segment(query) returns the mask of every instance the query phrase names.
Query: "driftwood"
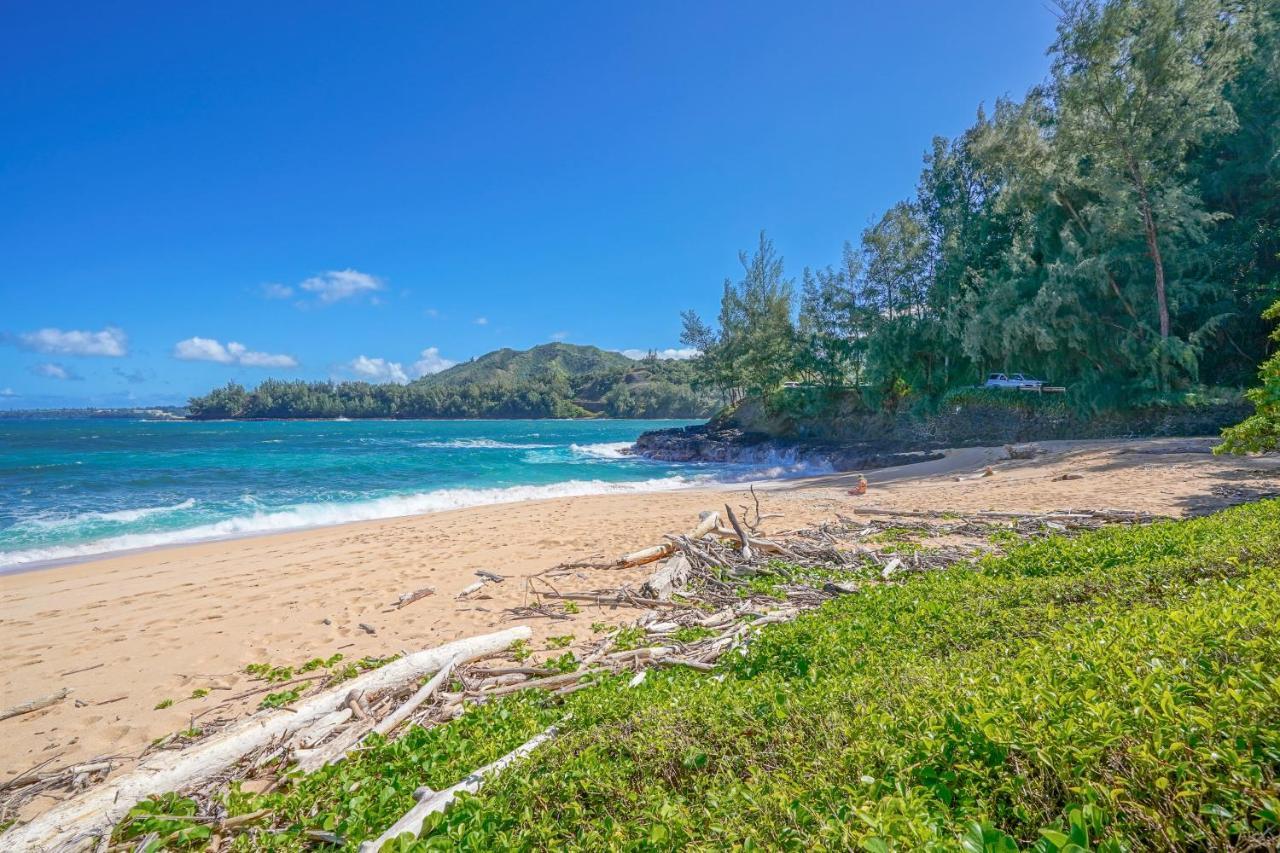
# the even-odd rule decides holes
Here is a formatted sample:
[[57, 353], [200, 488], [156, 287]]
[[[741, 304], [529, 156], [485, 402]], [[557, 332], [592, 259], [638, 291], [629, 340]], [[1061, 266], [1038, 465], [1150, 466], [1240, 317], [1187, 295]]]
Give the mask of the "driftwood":
[[73, 692], [68, 688], [63, 688], [55, 693], [21, 703], [0, 711], [0, 720], [22, 715], [46, 708], [59, 702]]
[[750, 539], [730, 506], [726, 504], [725, 509], [734, 532], [740, 541], [742, 557], [746, 560], [750, 560], [752, 556]]
[[[676, 546], [672, 541], [662, 544], [653, 546], [623, 555], [612, 564], [612, 568], [627, 568], [645, 564], [667, 557], [675, 552]], [[704, 515], [698, 524], [686, 534], [688, 539], [695, 540], [700, 539], [715, 529], [719, 524], [719, 514], [715, 512], [709, 512]]]
[[376, 839], [360, 844], [359, 853], [378, 853], [385, 844], [406, 833], [410, 834], [415, 838], [419, 835], [426, 817], [445, 810], [461, 792], [474, 793], [482, 787], [486, 776], [499, 772], [556, 736], [559, 728], [552, 726], [499, 759], [474, 771], [461, 781], [445, 790], [425, 797]]
[[435, 593], [435, 588], [429, 586], [401, 595], [397, 600], [391, 604], [391, 609], [399, 609]]
[[[1062, 533], [1114, 523], [1143, 523], [1150, 515], [1122, 510], [1065, 510], [1048, 513], [971, 514], [967, 519], [941, 513], [877, 511], [883, 515], [927, 518], [911, 525], [925, 535], [962, 533], [982, 539], [977, 546], [940, 545], [904, 558], [878, 554], [862, 545], [868, 535], [897, 527], [893, 519], [858, 522], [838, 516], [839, 521], [777, 534], [776, 541], [760, 538], [756, 527], [765, 516], [757, 503], [753, 513], [744, 507], [746, 525], [726, 506], [727, 526], [721, 526], [721, 513], [705, 513], [689, 535], [670, 535], [665, 543], [599, 566], [619, 567], [637, 554], [661, 552], [668, 558], [639, 595], [630, 586], [586, 592], [532, 590], [536, 596], [596, 602], [601, 605], [645, 608], [634, 622], [656, 645], [614, 652], [622, 627], [597, 641], [572, 672], [563, 673], [536, 666], [467, 667], [465, 662], [498, 651], [513, 639], [529, 637], [527, 627], [504, 633], [507, 639], [488, 650], [456, 658], [458, 643], [407, 657], [276, 713], [262, 713], [209, 735], [186, 749], [155, 754], [132, 772], [63, 803], [43, 817], [0, 838], [0, 849], [66, 849], [109, 834], [110, 827], [140, 796], [172, 790], [192, 791], [202, 803], [203, 819], [220, 826], [211, 793], [229, 778], [243, 778], [246, 769], [286, 762], [292, 753], [303, 770], [342, 756], [372, 730], [393, 734], [406, 722], [445, 723], [463, 713], [465, 702], [482, 702], [527, 689], [546, 690], [548, 703], [598, 683], [597, 675], [635, 670], [631, 685], [642, 683], [647, 668], [660, 664], [710, 671], [723, 655], [743, 651], [762, 627], [787, 620], [834, 597], [855, 594], [867, 585], [901, 582], [899, 575], [944, 567], [991, 550], [985, 541], [993, 523], [1028, 536]], [[88, 772], [54, 771], [50, 778], [40, 765], [8, 783], [16, 793], [3, 805], [8, 809], [18, 796], [46, 785], [83, 786]], [[418, 805], [416, 824], [411, 813], [363, 850], [375, 849], [402, 832], [421, 832], [422, 816], [446, 808], [453, 796], [429, 792]], [[675, 643], [672, 636], [686, 625], [712, 628], [716, 635]], [[560, 610], [538, 602], [534, 607], [510, 608], [508, 614], [535, 610], [544, 617]], [[423, 654], [435, 655], [430, 665], [406, 671], [406, 662]], [[451, 667], [463, 686], [458, 692], [442, 692]], [[806, 569], [834, 567], [850, 573], [846, 580]], [[772, 591], [756, 590], [750, 578], [770, 575]], [[505, 758], [467, 778], [472, 780], [500, 767]], [[415, 692], [416, 679], [435, 672], [431, 682]], [[693, 601], [669, 599], [678, 588]], [[776, 562], [773, 554], [785, 554], [786, 562]], [[669, 584], [660, 576], [670, 568]]]
[[74, 849], [92, 839], [102, 837], [140, 800], [154, 793], [180, 790], [204, 781], [228, 769], [254, 750], [288, 737], [342, 708], [351, 689], [365, 693], [385, 689], [438, 671], [450, 661], [459, 658], [470, 660], [504, 650], [517, 640], [530, 638], [531, 630], [522, 626], [482, 636], [460, 640], [400, 658], [384, 667], [364, 673], [341, 687], [304, 699], [290, 709], [256, 714], [181, 751], [156, 753], [125, 774], [59, 804], [27, 824], [15, 827], [0, 837], [0, 848], [11, 850], [49, 850]]
[[392, 731], [426, 700], [430, 698], [449, 677], [456, 665], [460, 662], [460, 658], [454, 658], [447, 663], [422, 687], [417, 691], [397, 709], [376, 725], [373, 729], [375, 733], [384, 735]]
[[675, 591], [683, 589], [688, 580], [691, 568], [688, 558], [682, 554], [676, 554], [667, 559], [661, 568], [648, 578], [642, 586], [640, 591], [643, 596], [661, 601], [669, 601]]
[[[746, 544], [756, 551], [792, 556], [791, 551], [778, 543], [768, 539], [746, 535]], [[713, 532], [725, 538], [742, 540], [737, 531], [722, 528], [718, 528]], [[744, 555], [744, 559], [750, 559], [750, 555]]]

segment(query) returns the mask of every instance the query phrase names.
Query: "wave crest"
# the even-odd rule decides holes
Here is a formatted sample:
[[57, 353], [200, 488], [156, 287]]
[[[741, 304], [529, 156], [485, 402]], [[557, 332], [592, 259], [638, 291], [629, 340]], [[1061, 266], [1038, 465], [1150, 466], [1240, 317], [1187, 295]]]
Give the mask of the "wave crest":
[[507, 449], [520, 450], [553, 448], [558, 445], [538, 443], [514, 443], [480, 438], [482, 439], [433, 440], [414, 443], [414, 447], [425, 448], [468, 449]]
[[348, 503], [322, 503], [302, 504], [274, 511], [263, 511], [179, 530], [118, 535], [84, 543], [0, 552], [0, 570], [124, 551], [198, 542], [429, 513], [475, 506], [509, 503], [538, 499], [632, 492], [677, 490], [699, 484], [698, 478], [674, 477], [624, 482], [609, 482], [597, 480], [572, 480], [548, 485], [479, 489], [459, 488], [384, 497]]
[[53, 517], [39, 516], [21, 520], [14, 526], [40, 529], [53, 529], [78, 526], [92, 522], [129, 523], [153, 516], [177, 512], [193, 508], [196, 504], [196, 500], [190, 498], [173, 505], [110, 511], [92, 511], [74, 515]]

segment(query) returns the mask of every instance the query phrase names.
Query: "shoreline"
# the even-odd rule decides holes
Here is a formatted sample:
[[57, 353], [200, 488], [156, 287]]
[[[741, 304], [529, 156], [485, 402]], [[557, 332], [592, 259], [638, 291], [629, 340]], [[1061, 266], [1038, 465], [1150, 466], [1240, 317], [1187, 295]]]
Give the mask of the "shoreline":
[[[0, 782], [49, 758], [55, 766], [112, 755], [128, 763], [152, 741], [200, 721], [247, 715], [258, 700], [223, 701], [253, 685], [244, 670], [250, 662], [297, 666], [308, 659], [342, 653], [348, 660], [401, 653], [524, 623], [533, 629], [532, 651], [551, 654], [548, 637], [573, 636], [571, 649], [640, 614], [630, 608], [591, 604], [553, 618], [516, 616], [538, 575], [556, 564], [606, 560], [690, 527], [701, 511], [752, 503], [751, 484], [765, 512], [783, 514], [765, 525], [766, 535], [858, 515], [860, 511], [1020, 511], [1120, 507], [1171, 516], [1194, 514], [1280, 490], [1280, 457], [1213, 457], [1206, 451], [1213, 439], [1044, 443], [1044, 453], [1032, 460], [1003, 460], [1001, 448], [963, 448], [941, 459], [867, 472], [869, 493], [851, 496], [857, 473], [655, 491], [545, 498], [149, 549], [0, 575], [0, 652], [9, 664], [0, 676], [1, 705], [11, 705], [67, 687], [72, 695], [55, 706], [0, 722]], [[610, 589], [643, 581], [653, 566], [620, 570], [581, 567], [562, 582], [571, 590]], [[496, 572], [506, 581], [487, 585], [480, 596], [457, 598], [480, 571]], [[400, 610], [389, 607], [400, 595], [429, 586], [436, 592]]]
[[[0, 578], [60, 567], [167, 549], [342, 527], [351, 525], [425, 516], [480, 507], [510, 505], [534, 501], [616, 494], [644, 494], [693, 489], [717, 490], [767, 481], [720, 481], [684, 482], [669, 487], [660, 485], [664, 479], [652, 478], [643, 480], [571, 480], [545, 484], [526, 484], [478, 489], [455, 487], [342, 503], [301, 505], [309, 508], [327, 506], [337, 509], [350, 509], [384, 500], [409, 500], [454, 492], [499, 493], [521, 490], [545, 490], [549, 493], [497, 499], [431, 509], [417, 509], [367, 517], [327, 522], [322, 521], [264, 529], [202, 535], [166, 542], [107, 549], [46, 559], [0, 564]], [[258, 516], [238, 516], [174, 530], [130, 533], [69, 545], [51, 545], [42, 550], [89, 547], [123, 537], [179, 536], [208, 527], [231, 523]], [[550, 491], [578, 484], [600, 485], [597, 489], [554, 494]], [[302, 507], [297, 506], [261, 513], [262, 518], [296, 512]], [[684, 475], [676, 475], [665, 479], [675, 482]], [[21, 554], [34, 549], [22, 549], [8, 554]], [[648, 485], [648, 488], [627, 488], [633, 485]], [[0, 552], [0, 561], [8, 556]]]

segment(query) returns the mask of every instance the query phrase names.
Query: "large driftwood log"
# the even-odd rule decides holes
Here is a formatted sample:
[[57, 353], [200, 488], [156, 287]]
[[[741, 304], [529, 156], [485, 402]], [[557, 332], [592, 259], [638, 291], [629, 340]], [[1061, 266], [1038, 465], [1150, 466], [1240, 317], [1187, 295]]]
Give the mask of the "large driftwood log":
[[663, 566], [646, 580], [641, 589], [641, 595], [660, 601], [669, 601], [674, 592], [684, 588], [688, 580], [692, 567], [687, 558], [682, 554], [675, 554], [667, 559]]
[[501, 652], [517, 640], [531, 638], [531, 630], [525, 625], [482, 636], [464, 639], [409, 655], [333, 689], [303, 700], [290, 709], [258, 714], [178, 752], [159, 752], [130, 771], [59, 804], [27, 824], [14, 827], [0, 837], [0, 849], [54, 851], [77, 850], [105, 834], [139, 801], [150, 795], [178, 791], [204, 781], [231, 766], [256, 749], [275, 740], [286, 739], [342, 708], [351, 690], [372, 694], [437, 671], [454, 659], [469, 660]]
[[69, 688], [63, 688], [55, 693], [24, 702], [10, 707], [0, 711], [0, 720], [22, 715], [53, 705], [65, 698], [72, 692]]
[[374, 728], [374, 732], [381, 735], [385, 735], [391, 732], [425, 701], [431, 697], [450, 676], [455, 666], [459, 663], [459, 659], [455, 658], [447, 663], [433, 677], [398, 708], [377, 724]]
[[486, 776], [499, 772], [554, 737], [558, 731], [557, 726], [552, 726], [499, 759], [475, 771], [459, 782], [447, 789], [424, 798], [376, 839], [360, 844], [359, 853], [378, 853], [386, 843], [407, 832], [416, 838], [421, 831], [425, 818], [429, 815], [443, 811], [450, 805], [460, 792], [475, 793], [483, 786]]
[[[628, 568], [646, 564], [672, 555], [676, 549], [675, 543], [668, 542], [663, 544], [648, 547], [622, 556], [614, 564], [614, 568]], [[701, 518], [699, 524], [686, 534], [687, 538], [694, 540], [700, 539], [717, 528], [719, 524], [719, 512], [706, 512]]]

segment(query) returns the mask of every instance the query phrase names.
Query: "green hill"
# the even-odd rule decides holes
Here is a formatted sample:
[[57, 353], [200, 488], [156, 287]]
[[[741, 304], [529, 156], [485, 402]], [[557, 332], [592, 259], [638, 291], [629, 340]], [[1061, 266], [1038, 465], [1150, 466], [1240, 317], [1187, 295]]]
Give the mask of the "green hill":
[[609, 373], [628, 373], [642, 364], [619, 353], [603, 350], [597, 347], [562, 343], [548, 343], [522, 351], [506, 348], [491, 352], [433, 375], [423, 377], [414, 383], [422, 385], [510, 385], [539, 380], [548, 372], [561, 372], [570, 379]]
[[693, 418], [710, 416], [722, 402], [715, 394], [693, 389], [693, 369], [689, 362], [650, 358], [639, 361], [592, 346], [551, 343], [520, 351], [503, 348], [407, 385], [266, 380], [250, 392], [235, 382], [189, 401], [190, 418], [411, 418], [432, 419], [463, 418], [568, 418], [602, 416], [621, 418]]

